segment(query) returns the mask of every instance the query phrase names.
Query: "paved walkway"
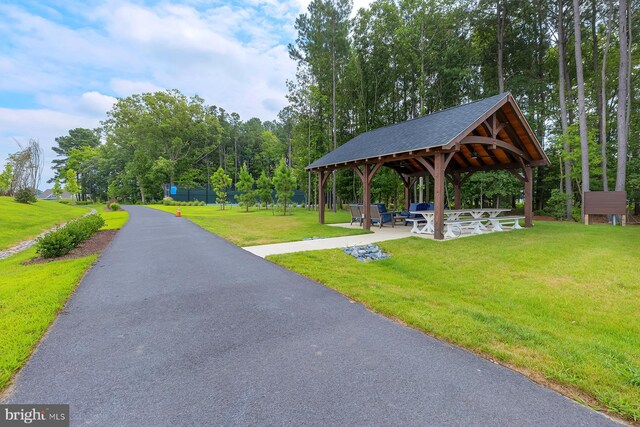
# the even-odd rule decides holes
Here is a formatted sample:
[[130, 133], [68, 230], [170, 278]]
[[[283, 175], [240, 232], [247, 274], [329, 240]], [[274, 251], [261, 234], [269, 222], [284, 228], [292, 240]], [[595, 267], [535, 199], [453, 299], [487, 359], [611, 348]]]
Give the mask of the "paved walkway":
[[[242, 248], [260, 257], [264, 258], [270, 255], [316, 250], [331, 249], [357, 245], [365, 245], [384, 241], [393, 240], [409, 237], [417, 237], [433, 239], [433, 235], [421, 234], [412, 234], [410, 231], [412, 227], [399, 225], [395, 227], [386, 226], [381, 228], [377, 227], [371, 227], [372, 234], [367, 234], [326, 238], [271, 244], [244, 247]], [[331, 226], [360, 229], [362, 227], [356, 224], [351, 225], [347, 224], [329, 224]]]
[[516, 373], [372, 313], [335, 292], [247, 252], [207, 232], [188, 221], [156, 210], [129, 206], [130, 220], [86, 277], [21, 374], [6, 402], [37, 403], [70, 403], [72, 425], [120, 426], [249, 425], [458, 425], [578, 426], [615, 425], [607, 418], [534, 383]]

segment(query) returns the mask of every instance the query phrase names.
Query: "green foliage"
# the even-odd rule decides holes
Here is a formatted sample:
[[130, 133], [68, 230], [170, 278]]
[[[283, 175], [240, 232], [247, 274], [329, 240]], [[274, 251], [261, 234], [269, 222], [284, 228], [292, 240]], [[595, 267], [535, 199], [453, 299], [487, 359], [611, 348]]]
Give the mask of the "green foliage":
[[12, 181], [13, 175], [13, 165], [11, 162], [7, 162], [4, 167], [3, 171], [0, 174], [0, 196], [6, 195], [10, 195]]
[[52, 194], [57, 198], [55, 199], [59, 199], [63, 193], [63, 190], [59, 178], [56, 178], [54, 184], [54, 185], [52, 188]]
[[257, 181], [256, 186], [257, 186], [256, 193], [258, 199], [262, 205], [266, 208], [271, 201], [272, 203], [272, 190], [273, 188], [271, 179], [267, 176], [265, 172], [263, 171]]
[[239, 201], [239, 205], [246, 208], [246, 211], [255, 204], [255, 195], [253, 189], [254, 179], [251, 175], [247, 169], [246, 163], [244, 163], [240, 171], [239, 175], [239, 179], [236, 185], [237, 189], [242, 192], [242, 193], [235, 197]]
[[72, 194], [73, 201], [80, 190], [76, 178], [76, 174], [73, 169], [67, 169], [66, 174], [65, 190]]
[[35, 203], [37, 200], [35, 193], [31, 188], [22, 188], [15, 191], [14, 197], [16, 202], [27, 204], [31, 203]]
[[567, 217], [567, 201], [571, 196], [568, 194], [562, 192], [558, 189], [552, 189], [550, 198], [547, 201], [545, 205], [545, 211], [550, 215], [557, 219], [561, 219]]
[[105, 224], [104, 218], [98, 214], [94, 214], [69, 222], [65, 227], [51, 232], [37, 239], [36, 250], [43, 258], [50, 258], [62, 256], [68, 253], [80, 244], [89, 238]]
[[294, 192], [296, 183], [296, 180], [291, 169], [287, 167], [284, 159], [281, 159], [279, 166], [276, 168], [273, 179], [273, 184], [276, 191], [276, 197], [277, 201], [283, 208], [283, 214], [286, 215], [287, 211], [287, 207], [290, 203], [290, 199]]
[[221, 207], [223, 211], [227, 202], [227, 189], [231, 186], [232, 180], [227, 174], [221, 166], [216, 171], [211, 178], [211, 184], [216, 194], [216, 201]]
[[115, 202], [109, 205], [109, 208], [113, 211], [117, 211], [121, 209], [120, 204], [119, 204]]

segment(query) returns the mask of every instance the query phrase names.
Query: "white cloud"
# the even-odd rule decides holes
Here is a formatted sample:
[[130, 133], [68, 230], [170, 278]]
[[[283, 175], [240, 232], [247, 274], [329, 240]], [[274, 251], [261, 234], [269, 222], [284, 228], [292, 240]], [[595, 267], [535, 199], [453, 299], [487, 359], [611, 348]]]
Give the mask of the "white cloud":
[[[310, 0], [245, 0], [237, 3], [194, 0], [164, 1], [151, 5], [133, 0], [105, 0], [96, 4], [66, 0], [51, 7], [20, 8], [19, 4], [0, 5], [0, 92], [0, 159], [17, 149], [13, 138], [26, 142], [30, 138], [39, 139], [48, 161], [54, 157], [51, 148], [55, 137], [67, 134], [68, 130], [77, 127], [96, 128], [118, 97], [175, 88], [188, 95], [200, 95], [208, 103], [239, 113], [243, 119], [255, 117], [270, 121], [286, 103], [286, 80], [295, 76], [295, 63], [289, 59], [286, 44], [296, 39], [293, 24], [298, 14], [306, 12]], [[17, 94], [22, 97], [20, 107], [24, 107], [27, 99], [33, 99], [33, 108], [12, 108], [11, 98], [7, 94]], [[369, 4], [370, 0], [354, 0], [354, 15], [358, 8]]]
[[44, 152], [45, 166], [41, 188], [46, 186], [45, 182], [53, 176], [50, 166], [50, 162], [56, 155], [50, 148], [55, 145], [55, 137], [66, 135], [70, 129], [80, 127], [92, 129], [99, 126], [100, 118], [91, 115], [73, 114], [47, 109], [14, 109], [0, 108], [0, 159], [6, 160], [8, 154], [18, 151], [17, 141], [24, 145], [32, 138], [38, 140]]

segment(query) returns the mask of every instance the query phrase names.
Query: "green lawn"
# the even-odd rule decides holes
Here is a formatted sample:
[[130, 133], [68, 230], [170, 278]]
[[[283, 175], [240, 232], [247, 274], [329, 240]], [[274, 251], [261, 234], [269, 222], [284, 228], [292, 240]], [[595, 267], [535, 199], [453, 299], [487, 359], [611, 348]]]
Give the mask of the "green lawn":
[[[263, 210], [251, 209], [248, 213], [238, 207], [227, 207], [224, 211], [216, 206], [180, 206], [181, 214], [203, 228], [224, 238], [240, 246], [249, 246], [302, 240], [303, 238], [316, 237], [331, 237], [369, 233], [360, 229], [349, 229], [318, 224], [318, 213], [301, 208], [295, 208], [291, 216], [273, 215], [271, 209]], [[326, 212], [325, 217], [326, 223], [338, 223], [351, 221], [349, 212], [342, 211], [337, 213]], [[175, 214], [177, 207], [173, 206], [151, 205], [150, 207]]]
[[90, 210], [85, 206], [72, 206], [59, 203], [55, 201], [45, 201], [41, 200], [33, 204], [25, 204], [17, 203], [12, 197], [0, 197], [0, 250], [8, 248], [20, 242], [37, 236], [43, 231], [56, 225], [81, 216]]
[[555, 386], [576, 399], [635, 421], [640, 418], [640, 227], [585, 226], [578, 224], [540, 222], [532, 229], [485, 235], [442, 242], [413, 238], [384, 242], [379, 245], [393, 256], [389, 260], [361, 263], [337, 249], [272, 256], [271, 260], [329, 286], [378, 312], [516, 368], [538, 381]]
[[[4, 260], [0, 260], [0, 324], [0, 391], [6, 387], [14, 374], [25, 362], [47, 329], [64, 305], [84, 274], [96, 259], [97, 255], [74, 259], [62, 260], [41, 264], [22, 265], [22, 262], [36, 256], [34, 247]], [[107, 223], [103, 229], [119, 228], [128, 218], [127, 212], [104, 212], [99, 204], [95, 207], [105, 218]], [[35, 204], [50, 203], [60, 205], [55, 202], [39, 202]]]

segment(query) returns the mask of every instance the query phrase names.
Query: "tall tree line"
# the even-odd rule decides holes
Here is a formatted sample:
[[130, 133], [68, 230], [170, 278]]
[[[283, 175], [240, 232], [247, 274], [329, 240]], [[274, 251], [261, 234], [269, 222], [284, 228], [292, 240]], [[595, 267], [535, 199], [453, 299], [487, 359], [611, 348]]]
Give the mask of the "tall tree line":
[[[552, 161], [552, 166], [537, 171], [535, 190], [536, 207], [542, 211], [554, 191], [561, 192], [566, 216], [571, 216], [575, 206], [581, 206], [584, 192], [592, 190], [626, 190], [637, 209], [640, 196], [638, 160], [640, 153], [640, 137], [635, 123], [638, 116], [637, 85], [639, 56], [637, 43], [632, 36], [638, 29], [637, 1], [627, 0], [601, 2], [594, 0], [457, 0], [377, 0], [348, 20], [351, 5], [345, 0], [314, 0], [296, 22], [298, 37], [289, 47], [291, 57], [298, 61], [298, 75], [289, 85], [294, 120], [293, 143], [300, 179], [306, 162], [321, 156], [359, 133], [508, 90], [514, 95]], [[358, 183], [350, 170], [338, 172], [330, 199], [354, 200], [358, 198]], [[399, 180], [390, 172], [375, 177], [386, 190], [377, 196], [389, 199], [397, 193]], [[501, 178], [486, 181], [488, 194], [500, 194], [498, 186], [508, 187]], [[472, 177], [466, 187], [477, 186], [484, 178]], [[309, 193], [316, 184], [312, 176], [307, 178]], [[335, 17], [340, 17], [339, 25], [329, 25]]]

